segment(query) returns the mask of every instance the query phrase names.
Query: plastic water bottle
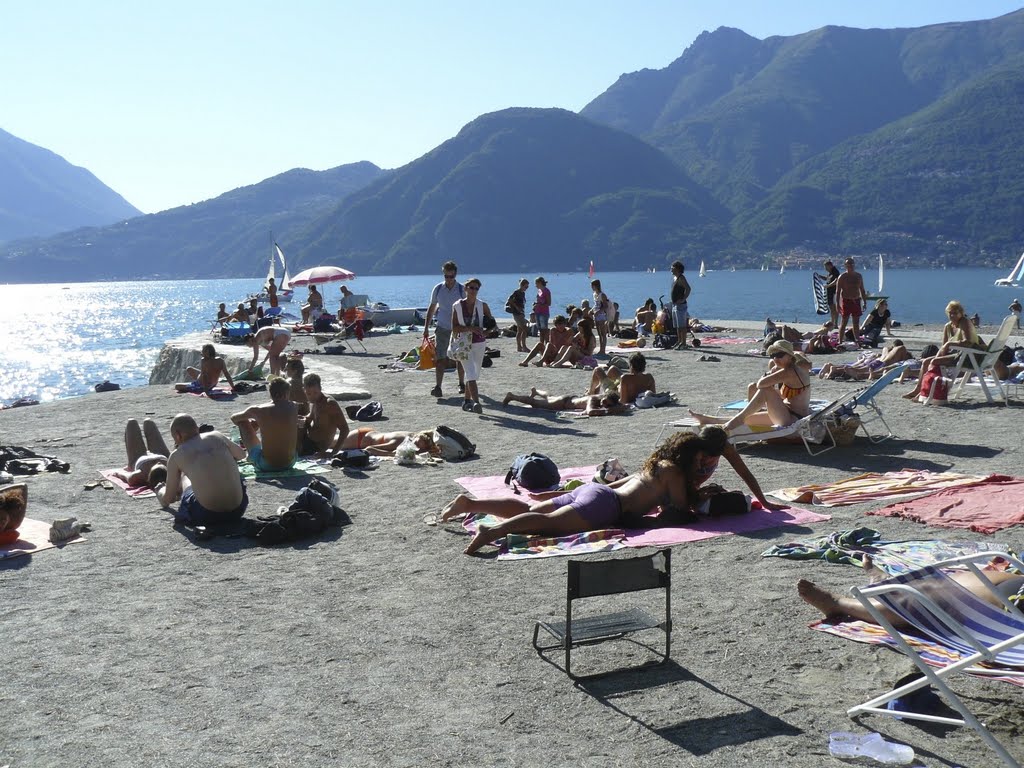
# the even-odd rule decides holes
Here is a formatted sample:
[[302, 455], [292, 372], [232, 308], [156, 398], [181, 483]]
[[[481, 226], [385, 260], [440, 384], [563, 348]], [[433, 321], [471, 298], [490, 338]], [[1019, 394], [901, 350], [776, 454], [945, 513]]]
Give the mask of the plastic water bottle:
[[857, 734], [846, 732], [833, 732], [830, 736], [829, 750], [831, 755], [839, 759], [873, 765], [908, 765], [913, 762], [915, 755], [913, 748], [907, 745], [888, 742], [879, 733]]

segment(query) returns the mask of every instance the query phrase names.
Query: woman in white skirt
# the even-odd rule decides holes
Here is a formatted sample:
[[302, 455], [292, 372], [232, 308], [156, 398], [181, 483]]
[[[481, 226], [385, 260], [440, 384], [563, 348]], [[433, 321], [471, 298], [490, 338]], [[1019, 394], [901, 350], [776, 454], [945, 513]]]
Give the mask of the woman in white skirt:
[[487, 304], [478, 299], [481, 282], [478, 278], [471, 278], [465, 282], [466, 298], [453, 304], [452, 334], [468, 334], [472, 341], [468, 357], [462, 361], [465, 374], [465, 388], [463, 410], [482, 414], [477, 384], [486, 348], [483, 322], [485, 317], [491, 317], [491, 312]]

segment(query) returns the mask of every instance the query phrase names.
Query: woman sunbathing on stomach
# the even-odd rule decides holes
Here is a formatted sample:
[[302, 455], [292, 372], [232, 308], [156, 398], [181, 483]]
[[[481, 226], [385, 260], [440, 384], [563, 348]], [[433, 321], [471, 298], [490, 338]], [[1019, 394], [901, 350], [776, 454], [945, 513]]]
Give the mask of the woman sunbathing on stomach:
[[503, 522], [493, 527], [481, 525], [465, 551], [468, 555], [510, 533], [524, 533], [555, 536], [636, 524], [657, 506], [670, 514], [675, 510], [688, 510], [696, 497], [693, 478], [696, 458], [702, 444], [697, 435], [690, 433], [677, 433], [668, 438], [648, 458], [639, 472], [608, 485], [586, 483], [567, 493], [556, 491], [535, 495], [532, 502], [511, 498], [474, 499], [461, 493], [441, 511], [441, 520], [449, 520], [473, 512], [503, 518]]
[[732, 432], [744, 424], [750, 427], [781, 427], [789, 425], [808, 415], [810, 408], [810, 362], [802, 355], [795, 352], [790, 341], [778, 340], [768, 348], [767, 353], [772, 359], [767, 374], [748, 387], [748, 405], [730, 419], [689, 412], [702, 425], [721, 424], [727, 432]]

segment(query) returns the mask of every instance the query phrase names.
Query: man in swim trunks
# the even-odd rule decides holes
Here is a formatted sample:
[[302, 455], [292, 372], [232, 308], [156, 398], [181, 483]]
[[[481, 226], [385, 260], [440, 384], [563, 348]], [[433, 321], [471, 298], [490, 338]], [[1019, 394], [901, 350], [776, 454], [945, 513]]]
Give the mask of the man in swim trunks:
[[602, 390], [613, 391], [617, 390], [621, 404], [627, 405], [632, 404], [640, 393], [646, 391], [657, 392], [653, 375], [646, 373], [646, 358], [641, 352], [634, 352], [629, 359], [629, 372], [621, 373], [615, 365], [597, 366], [593, 371], [589, 394], [594, 395]]
[[199, 369], [191, 366], [186, 368], [186, 375], [191, 381], [173, 385], [175, 390], [181, 393], [189, 392], [194, 393], [208, 392], [215, 388], [222, 376], [227, 379], [229, 387], [234, 390], [233, 380], [227, 369], [224, 359], [217, 356], [214, 344], [203, 344], [201, 351], [201, 360]]
[[252, 406], [241, 412], [232, 415], [231, 420], [239, 429], [243, 445], [247, 449], [249, 461], [260, 471], [278, 471], [290, 468], [296, 460], [298, 425], [298, 411], [296, 406], [289, 398], [289, 382], [281, 378], [274, 378], [268, 387], [272, 403]]
[[342, 450], [344, 442], [349, 433], [349, 427], [343, 410], [335, 399], [323, 393], [320, 378], [317, 374], [309, 373], [303, 379], [304, 390], [310, 405], [310, 414], [299, 421], [298, 452], [301, 456], [315, 455], [321, 458], [333, 458]]
[[246, 489], [236, 463], [247, 455], [244, 449], [216, 431], [201, 433], [193, 417], [179, 413], [171, 422], [171, 433], [175, 446], [167, 461], [167, 482], [157, 484], [154, 490], [161, 505], [167, 508], [180, 497], [181, 501], [175, 516], [176, 523], [199, 526], [230, 522], [241, 518], [248, 504]]
[[845, 334], [847, 321], [852, 318], [851, 330], [855, 341], [858, 340], [860, 331], [859, 322], [862, 311], [867, 305], [867, 295], [862, 276], [854, 270], [854, 258], [847, 258], [844, 262], [845, 272], [837, 278], [836, 285], [838, 300], [839, 311], [842, 316], [839, 334], [839, 343], [846, 341]]

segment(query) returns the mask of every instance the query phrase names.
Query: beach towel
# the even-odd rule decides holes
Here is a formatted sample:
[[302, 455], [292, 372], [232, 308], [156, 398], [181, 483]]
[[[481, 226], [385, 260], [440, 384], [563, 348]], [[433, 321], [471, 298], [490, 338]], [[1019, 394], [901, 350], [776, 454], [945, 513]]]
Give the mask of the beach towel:
[[330, 471], [330, 467], [308, 459], [298, 459], [291, 468], [277, 471], [257, 471], [256, 467], [247, 461], [239, 462], [239, 471], [243, 479], [270, 479], [325, 474]]
[[701, 338], [703, 346], [710, 346], [749, 344], [755, 344], [761, 342], [761, 339], [753, 337], [718, 336], [706, 335]]
[[[49, 541], [50, 524], [26, 517], [18, 529], [19, 537], [16, 541], [6, 545], [0, 545], [0, 561], [24, 555], [29, 555], [58, 546]], [[78, 543], [86, 540], [79, 534], [78, 536], [59, 545]]]
[[939, 472], [907, 470], [885, 473], [866, 473], [832, 483], [816, 484], [785, 488], [770, 492], [771, 496], [791, 502], [808, 503], [820, 506], [842, 506], [872, 501], [902, 499], [920, 496], [949, 488], [971, 486], [989, 482], [996, 476], [969, 475], [952, 472]]
[[131, 487], [127, 482], [114, 474], [120, 470], [113, 468], [111, 469], [99, 470], [100, 475], [117, 487], [122, 489], [128, 496], [136, 499], [145, 498], [155, 498], [155, 493], [147, 486]]
[[830, 315], [831, 311], [828, 302], [827, 285], [829, 278], [813, 272], [812, 279], [812, 291], [814, 308], [817, 315]]
[[[719, 406], [720, 410], [741, 410], [747, 406], [749, 401], [745, 399], [741, 399]], [[811, 411], [819, 410], [830, 404], [830, 400], [812, 398], [809, 402], [809, 406]]]
[[924, 497], [898, 503], [867, 513], [871, 515], [905, 518], [912, 521], [943, 528], [963, 528], [986, 534], [993, 533], [1024, 522], [1024, 480], [1006, 476], [992, 475], [981, 485], [953, 488], [936, 492]]
[[[685, 526], [647, 529], [607, 529], [557, 537], [514, 535], [508, 536], [500, 542], [498, 560], [505, 560], [586, 554], [623, 548], [666, 547], [727, 535], [759, 530], [786, 525], [811, 523], [829, 520], [829, 516], [795, 508], [778, 511], [766, 511], [754, 500], [750, 513], [742, 515], [716, 518], [705, 518]], [[473, 478], [468, 476], [454, 481], [476, 496], [515, 497], [511, 489], [505, 485], [503, 476]], [[561, 471], [562, 483], [572, 479], [590, 481], [597, 467], [578, 467]], [[473, 535], [481, 523], [492, 526], [499, 524], [500, 520], [494, 517], [469, 515], [463, 522], [463, 527]], [[529, 500], [528, 494], [521, 494], [519, 498]]]
[[[848, 621], [838, 621], [820, 620], [808, 625], [811, 629], [831, 634], [861, 643], [884, 645], [899, 650], [895, 642], [882, 627], [871, 623], [852, 619]], [[903, 631], [902, 635], [911, 647], [931, 666], [942, 667], [960, 660], [961, 655], [953, 649], [933, 641]], [[966, 672], [986, 680], [996, 680], [1024, 687], [1024, 678], [971, 672], [969, 668]], [[980, 663], [978, 667], [986, 669], [1011, 669], [994, 664]]]
[[837, 531], [818, 538], [795, 540], [774, 545], [762, 553], [762, 557], [780, 557], [790, 559], [810, 559], [862, 567], [865, 556], [870, 555], [874, 565], [890, 576], [896, 576], [946, 559], [988, 551], [1010, 551], [1005, 544], [990, 542], [927, 540], [881, 541], [881, 535], [877, 530], [862, 527], [856, 529]]

